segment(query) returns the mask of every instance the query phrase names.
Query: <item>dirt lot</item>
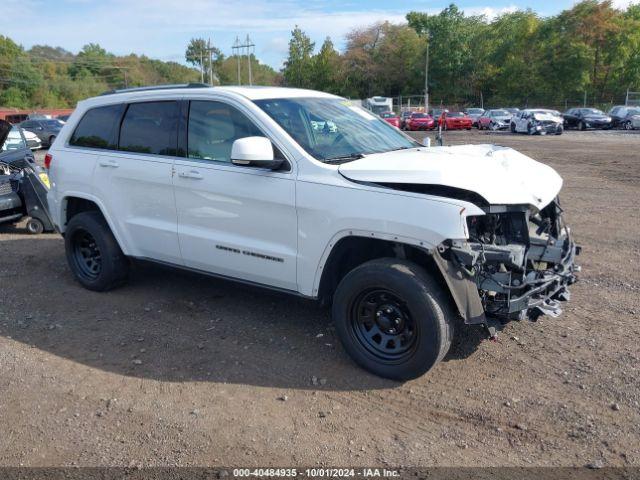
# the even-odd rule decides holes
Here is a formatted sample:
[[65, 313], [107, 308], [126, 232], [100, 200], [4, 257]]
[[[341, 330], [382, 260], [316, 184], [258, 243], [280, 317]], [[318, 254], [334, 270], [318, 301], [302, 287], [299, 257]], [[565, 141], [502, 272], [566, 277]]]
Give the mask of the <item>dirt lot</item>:
[[381, 380], [357, 368], [340, 348], [327, 312], [315, 303], [230, 283], [146, 265], [137, 265], [128, 286], [104, 295], [83, 290], [71, 279], [59, 235], [29, 236], [21, 227], [0, 229], [0, 465], [223, 465], [227, 466], [470, 465], [640, 465], [640, 214], [640, 134], [569, 132], [559, 137], [533, 137], [473, 132], [449, 132], [446, 143], [497, 143], [514, 147], [556, 168], [564, 178], [563, 204], [578, 241], [583, 245], [581, 281], [572, 288], [573, 298], [562, 318], [509, 324], [496, 342], [487, 341], [483, 330], [468, 328], [461, 334], [445, 361], [423, 378], [404, 384]]

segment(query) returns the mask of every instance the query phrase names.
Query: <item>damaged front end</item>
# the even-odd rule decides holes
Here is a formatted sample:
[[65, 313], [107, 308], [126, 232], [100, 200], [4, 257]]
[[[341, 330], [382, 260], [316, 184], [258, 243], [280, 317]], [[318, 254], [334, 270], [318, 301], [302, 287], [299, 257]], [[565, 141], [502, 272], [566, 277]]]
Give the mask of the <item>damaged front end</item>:
[[467, 217], [468, 240], [447, 240], [438, 247], [434, 257], [450, 288], [455, 301], [467, 324], [488, 324], [487, 317], [503, 321], [528, 318], [535, 321], [543, 313], [557, 318], [562, 312], [561, 303], [570, 299], [568, 287], [576, 281], [576, 274], [580, 269], [574, 262], [580, 250], [571, 237], [570, 229], [564, 223], [559, 200], [557, 199], [539, 211], [527, 206], [488, 206], [485, 215]]

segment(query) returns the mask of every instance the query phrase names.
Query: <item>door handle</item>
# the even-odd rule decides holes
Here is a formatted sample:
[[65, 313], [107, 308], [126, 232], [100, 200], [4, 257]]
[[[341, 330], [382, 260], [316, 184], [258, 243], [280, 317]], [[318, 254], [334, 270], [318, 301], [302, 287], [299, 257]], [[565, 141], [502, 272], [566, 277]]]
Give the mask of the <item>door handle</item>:
[[105, 167], [118, 168], [119, 166], [119, 164], [114, 160], [100, 160], [99, 163], [100, 166]]
[[194, 170], [189, 170], [191, 171], [184, 171], [179, 173], [178, 175], [180, 178], [197, 179], [203, 179], [203, 176], [198, 171]]

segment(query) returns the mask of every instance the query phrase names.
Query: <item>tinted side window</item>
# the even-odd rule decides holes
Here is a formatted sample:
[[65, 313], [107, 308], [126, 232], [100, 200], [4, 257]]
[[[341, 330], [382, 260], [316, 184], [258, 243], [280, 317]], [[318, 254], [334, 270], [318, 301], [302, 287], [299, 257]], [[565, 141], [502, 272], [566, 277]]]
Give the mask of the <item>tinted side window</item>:
[[232, 144], [236, 139], [253, 136], [263, 136], [260, 130], [243, 114], [233, 107], [220, 102], [210, 101], [191, 101], [189, 113], [188, 138], [188, 157], [207, 160], [226, 162], [230, 162]]
[[178, 103], [174, 101], [162, 101], [130, 104], [124, 117], [120, 131], [119, 150], [142, 153], [173, 156], [177, 154]]
[[87, 147], [105, 149], [116, 149], [118, 128], [122, 112], [124, 108], [122, 104], [94, 108], [87, 111], [78, 124], [69, 142], [70, 145]]

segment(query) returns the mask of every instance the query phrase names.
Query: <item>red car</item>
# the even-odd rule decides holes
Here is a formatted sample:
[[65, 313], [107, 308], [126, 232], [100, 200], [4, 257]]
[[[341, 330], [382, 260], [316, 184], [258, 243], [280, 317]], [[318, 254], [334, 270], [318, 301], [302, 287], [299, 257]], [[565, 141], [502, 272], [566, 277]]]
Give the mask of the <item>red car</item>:
[[380, 115], [381, 119], [382, 118], [388, 123], [396, 127], [396, 128], [400, 128], [400, 118], [393, 112], [384, 112], [380, 113]]
[[471, 130], [473, 123], [473, 119], [462, 112], [447, 112], [444, 121], [443, 129], [450, 130], [458, 129], [462, 129]]
[[431, 130], [435, 128], [436, 124], [434, 120], [430, 115], [423, 113], [419, 112], [415, 112], [410, 115], [407, 119], [405, 123], [405, 129], [410, 131], [425, 130]]

